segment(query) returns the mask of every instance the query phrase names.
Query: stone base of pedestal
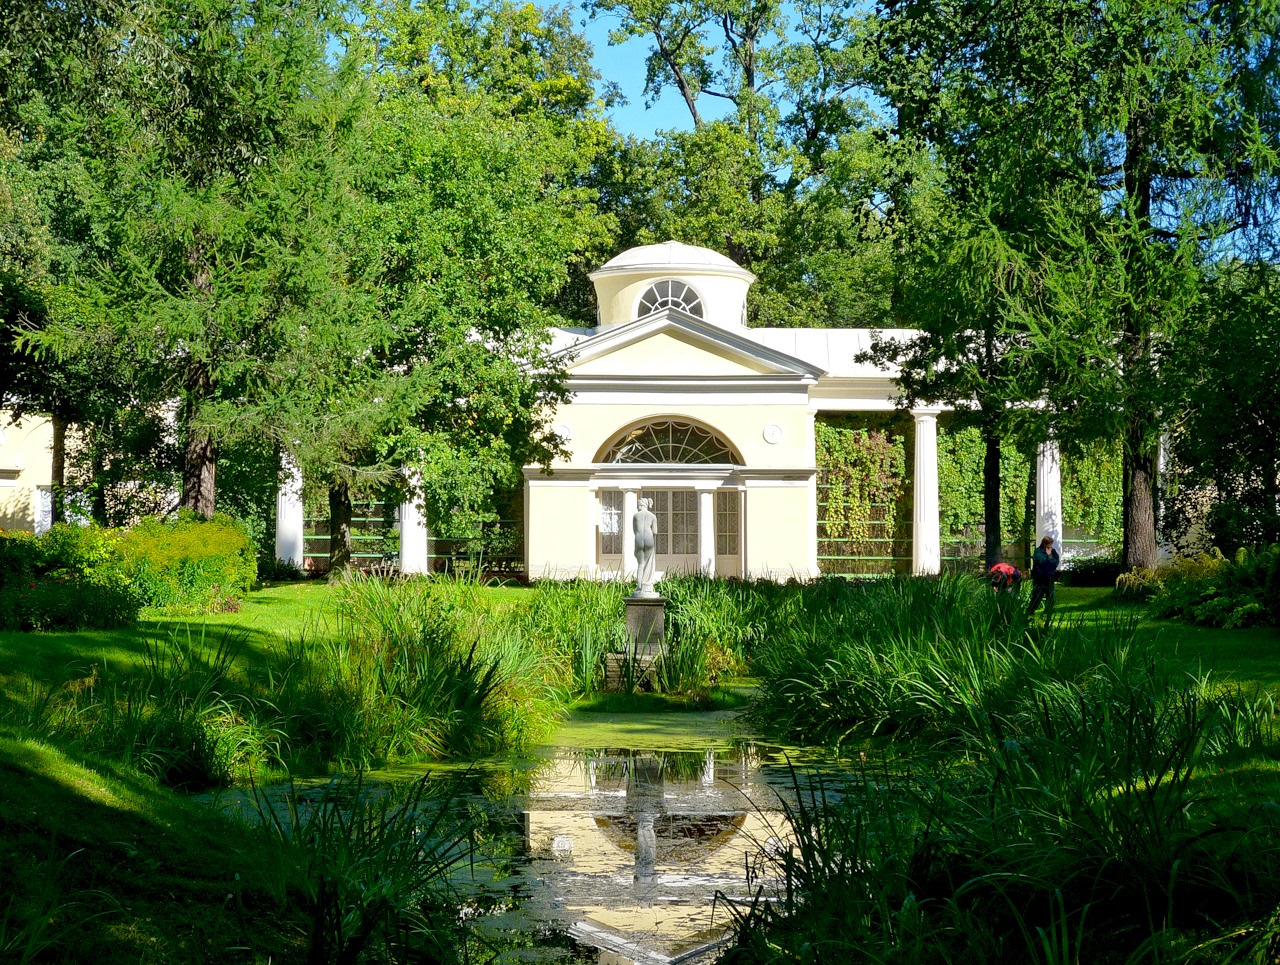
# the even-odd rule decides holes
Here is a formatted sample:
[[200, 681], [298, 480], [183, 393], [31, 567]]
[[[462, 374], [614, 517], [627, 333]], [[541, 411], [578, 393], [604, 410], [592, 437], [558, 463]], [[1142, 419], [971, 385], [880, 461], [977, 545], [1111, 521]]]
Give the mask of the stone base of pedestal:
[[650, 655], [637, 655], [633, 657], [622, 653], [607, 653], [605, 657], [605, 690], [611, 692], [640, 690], [649, 691], [654, 689], [656, 676], [655, 657]]
[[644, 595], [625, 597], [627, 636], [630, 651], [625, 654], [606, 654], [606, 690], [653, 686], [654, 662], [665, 650], [665, 597]]

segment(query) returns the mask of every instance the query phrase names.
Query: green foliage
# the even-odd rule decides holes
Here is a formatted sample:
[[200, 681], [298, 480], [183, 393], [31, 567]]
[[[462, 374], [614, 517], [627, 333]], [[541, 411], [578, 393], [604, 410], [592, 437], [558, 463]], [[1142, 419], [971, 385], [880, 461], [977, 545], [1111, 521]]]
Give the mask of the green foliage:
[[1005, 693], [1018, 687], [1017, 672], [1027, 623], [1023, 605], [1016, 596], [992, 593], [987, 582], [964, 576], [944, 576], [935, 580], [901, 578], [832, 588], [829, 596], [804, 598], [802, 619], [772, 624], [753, 654], [753, 666], [762, 683], [754, 717], [768, 726], [811, 742], [836, 744], [873, 733], [892, 733], [910, 737], [925, 731], [952, 733], [975, 708], [976, 695]]
[[147, 640], [141, 673], [116, 673], [106, 663], [95, 665], [89, 675], [42, 694], [29, 710], [28, 727], [104, 757], [114, 759], [173, 788], [189, 791], [224, 786], [266, 762], [277, 759], [276, 735], [252, 699], [238, 690], [230, 678], [241, 646], [233, 635], [227, 633], [215, 643], [177, 632], [162, 640]]
[[1229, 560], [1218, 554], [1206, 554], [1160, 569], [1161, 587], [1152, 604], [1154, 614], [1163, 617], [1172, 617], [1199, 624], [1227, 628], [1254, 626], [1280, 626], [1280, 544], [1256, 550], [1242, 548]]
[[525, 638], [504, 626], [500, 616], [478, 602], [478, 584], [440, 579], [390, 583], [351, 575], [339, 585], [340, 630], [333, 638], [318, 640], [313, 653], [300, 641], [294, 644], [286, 670], [274, 683], [282, 709], [288, 707], [288, 753], [315, 766], [336, 760], [354, 768], [396, 761], [482, 755], [510, 747], [523, 747], [544, 735], [561, 706], [552, 670]]
[[133, 622], [141, 605], [124, 572], [120, 534], [116, 531], [59, 524], [42, 535], [0, 533], [0, 629], [45, 630], [119, 626]]
[[[827, 487], [820, 502], [824, 524], [820, 537], [853, 541], [865, 540], [873, 536], [896, 536], [899, 506], [905, 480], [905, 454], [903, 440], [899, 435], [891, 437], [884, 432], [845, 428], [819, 421], [815, 425], [817, 463], [822, 468], [820, 485]], [[874, 519], [881, 524], [873, 529], [868, 523]], [[878, 512], [873, 517], [873, 506]]]
[[214, 612], [236, 608], [257, 575], [251, 544], [242, 528], [226, 516], [208, 522], [184, 516], [172, 521], [146, 520], [128, 531], [59, 524], [40, 536], [0, 533], [0, 623], [4, 628], [45, 630], [117, 626], [133, 622], [142, 607], [166, 608], [179, 612]]
[[1119, 574], [1115, 581], [1115, 593], [1118, 598], [1129, 600], [1145, 600], [1150, 598], [1160, 590], [1161, 578], [1156, 570], [1138, 567]]
[[920, 587], [869, 587], [854, 612], [882, 600], [893, 605], [882, 640], [862, 642], [854, 619], [844, 628], [832, 614], [821, 614], [806, 641], [765, 639], [779, 654], [761, 654], [760, 718], [800, 740], [837, 740], [874, 729], [915, 735], [910, 758], [898, 758], [880, 744], [883, 765], [864, 764], [830, 796], [800, 787], [787, 809], [795, 834], [790, 847], [766, 856], [762, 875], [782, 878], [781, 900], [739, 910], [737, 944], [722, 960], [735, 963], [774, 961], [1134, 961], [1150, 947], [1179, 947], [1270, 913], [1278, 885], [1273, 863], [1280, 850], [1280, 822], [1263, 806], [1242, 823], [1206, 804], [1205, 775], [1239, 760], [1260, 763], [1274, 752], [1276, 737], [1273, 700], [1201, 679], [1166, 676], [1137, 636], [1133, 619], [1094, 626], [1057, 626], [1029, 635], [1014, 609], [1001, 618], [998, 598], [973, 592], [978, 581], [916, 582]]
[[253, 583], [257, 570], [254, 548], [244, 528], [229, 517], [218, 515], [209, 521], [183, 514], [172, 521], [146, 520], [121, 534], [119, 545], [122, 556], [122, 569], [136, 598], [142, 605], [180, 612], [214, 612], [236, 608]]
[[[943, 538], [974, 537], [974, 525], [983, 519], [983, 467], [985, 444], [980, 430], [974, 426], [939, 432], [938, 449], [940, 520]], [[1001, 447], [1001, 527], [1005, 543], [1016, 542], [1013, 535], [1022, 532], [1025, 517], [1027, 481], [1032, 469], [1031, 463], [1016, 447], [1007, 444]]]
[[462, 923], [456, 912], [460, 899], [453, 889], [452, 876], [473, 857], [470, 828], [456, 820], [454, 801], [430, 796], [427, 777], [400, 788], [372, 788], [359, 778], [335, 780], [313, 793], [295, 788], [281, 801], [260, 792], [255, 797], [260, 825], [270, 856], [257, 870], [279, 908], [300, 906], [307, 922], [306, 961], [409, 963], [423, 961], [446, 963], [466, 961]]

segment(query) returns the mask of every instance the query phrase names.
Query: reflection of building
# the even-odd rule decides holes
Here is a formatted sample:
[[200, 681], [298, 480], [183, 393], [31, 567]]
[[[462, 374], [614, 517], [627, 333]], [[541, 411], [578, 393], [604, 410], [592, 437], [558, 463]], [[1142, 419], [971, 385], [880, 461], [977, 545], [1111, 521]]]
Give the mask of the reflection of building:
[[745, 750], [716, 758], [711, 751], [682, 754], [635, 751], [592, 753], [558, 759], [540, 775], [525, 812], [526, 837], [531, 859], [531, 874], [540, 881], [541, 913], [565, 926], [580, 944], [598, 948], [600, 963], [661, 963], [717, 942], [730, 921], [726, 908], [715, 906], [715, 894], [744, 898], [750, 893], [744, 869], [766, 841], [779, 837], [782, 820], [773, 790], [750, 777], [754, 764]]
[[10, 424], [8, 412], [0, 412], [0, 529], [42, 532], [50, 527], [52, 516], [51, 487], [53, 424], [46, 418], [25, 418]]

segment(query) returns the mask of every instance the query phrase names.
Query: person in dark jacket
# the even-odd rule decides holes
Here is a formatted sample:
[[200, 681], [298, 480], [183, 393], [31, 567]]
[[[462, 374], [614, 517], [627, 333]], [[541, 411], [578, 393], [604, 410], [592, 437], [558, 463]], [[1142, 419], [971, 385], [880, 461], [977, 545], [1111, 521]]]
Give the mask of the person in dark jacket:
[[1054, 537], [1045, 535], [1034, 552], [1032, 560], [1031, 575], [1033, 589], [1027, 613], [1032, 615], [1038, 608], [1042, 600], [1045, 602], [1045, 613], [1046, 619], [1052, 616], [1055, 600], [1054, 583], [1060, 562], [1059, 552], [1054, 548]]

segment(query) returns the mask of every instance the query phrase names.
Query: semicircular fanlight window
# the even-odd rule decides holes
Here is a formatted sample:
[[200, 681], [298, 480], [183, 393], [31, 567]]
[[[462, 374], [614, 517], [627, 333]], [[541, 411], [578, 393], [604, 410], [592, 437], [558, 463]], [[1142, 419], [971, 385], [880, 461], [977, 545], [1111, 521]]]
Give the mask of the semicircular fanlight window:
[[606, 463], [711, 464], [741, 464], [740, 460], [727, 443], [711, 430], [691, 423], [674, 420], [665, 420], [646, 423], [625, 432], [606, 449], [602, 461]]
[[665, 280], [652, 285], [641, 297], [637, 314], [637, 319], [668, 308], [675, 308], [698, 318], [704, 318], [703, 307], [699, 296], [689, 285], [676, 280]]

